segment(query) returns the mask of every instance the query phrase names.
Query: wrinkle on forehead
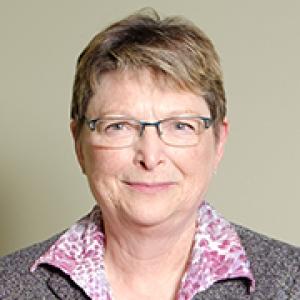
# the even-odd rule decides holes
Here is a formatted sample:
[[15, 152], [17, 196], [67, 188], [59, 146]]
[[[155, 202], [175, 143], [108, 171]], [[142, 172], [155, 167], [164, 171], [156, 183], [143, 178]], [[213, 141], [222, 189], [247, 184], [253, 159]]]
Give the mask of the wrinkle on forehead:
[[[127, 115], [132, 110], [133, 115], [129, 114], [131, 116], [137, 118], [139, 113], [143, 114], [143, 112], [150, 117], [155, 117], [155, 119], [163, 117], [172, 115], [173, 110], [175, 114], [186, 114], [193, 113], [199, 114], [203, 109], [203, 107], [207, 108], [204, 100], [201, 96], [186, 90], [181, 89], [173, 82], [165, 76], [156, 74], [150, 70], [146, 69], [135, 71], [130, 69], [121, 71], [111, 71], [102, 75], [101, 79], [98, 83], [93, 97], [88, 108], [88, 112], [93, 116], [101, 114], [108, 115], [111, 113], [114, 115]], [[123, 96], [125, 101], [120, 101]], [[154, 114], [158, 111], [158, 115]]]
[[99, 77], [95, 82], [94, 87], [95, 92], [99, 87], [101, 87], [106, 77], [114, 77], [118, 80], [134, 80], [139, 83], [145, 85], [146, 82], [148, 87], [152, 87], [151, 86], [162, 91], [170, 90], [178, 92], [190, 92], [202, 96], [204, 95], [199, 86], [192, 89], [187, 87], [187, 84], [179, 81], [167, 74], [163, 73], [163, 71], [150, 68], [141, 68], [127, 67], [127, 68], [110, 71], [102, 74]]

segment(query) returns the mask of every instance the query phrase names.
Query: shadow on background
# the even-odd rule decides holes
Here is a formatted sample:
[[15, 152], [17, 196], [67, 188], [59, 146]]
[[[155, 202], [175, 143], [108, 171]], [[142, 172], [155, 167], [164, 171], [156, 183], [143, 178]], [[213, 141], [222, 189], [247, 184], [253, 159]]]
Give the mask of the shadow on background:
[[[20, 235], [22, 230], [17, 226], [11, 226], [13, 218], [14, 219], [20, 218], [19, 217], [20, 212], [17, 207], [12, 206], [12, 202], [15, 202], [16, 198], [20, 200], [18, 201], [22, 201], [22, 197], [16, 182], [18, 182], [17, 178], [12, 178], [7, 170], [10, 170], [7, 162], [5, 163], [1, 163], [2, 167], [0, 173], [0, 236], [0, 256], [4, 255], [11, 251], [11, 249], [16, 249], [17, 245], [15, 237]], [[15, 223], [18, 224], [18, 222]]]

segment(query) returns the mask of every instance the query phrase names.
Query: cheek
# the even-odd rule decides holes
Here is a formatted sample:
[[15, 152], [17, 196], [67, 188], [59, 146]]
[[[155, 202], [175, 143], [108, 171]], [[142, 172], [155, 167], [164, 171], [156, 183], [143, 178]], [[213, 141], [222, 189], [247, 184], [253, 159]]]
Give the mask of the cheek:
[[100, 149], [96, 147], [91, 146], [87, 147], [84, 153], [84, 157], [86, 170], [87, 175], [91, 175], [100, 177], [111, 176], [115, 176], [123, 169], [125, 164], [128, 159], [117, 150], [110, 150]]
[[[119, 189], [117, 177], [121, 174], [124, 168], [126, 163], [128, 163], [128, 159], [126, 160], [123, 155], [121, 155], [115, 151], [99, 149], [92, 147], [85, 150], [85, 164], [86, 174], [91, 191], [94, 196], [96, 200], [101, 206], [103, 208], [107, 206], [113, 206], [117, 205], [116, 199], [119, 199]], [[103, 199], [110, 199], [110, 201], [105, 201], [103, 204]]]
[[189, 149], [184, 156], [181, 161], [181, 169], [185, 176], [188, 189], [206, 189], [209, 183], [213, 173], [214, 172], [216, 155], [214, 146], [207, 144], [199, 145], [198, 147]]

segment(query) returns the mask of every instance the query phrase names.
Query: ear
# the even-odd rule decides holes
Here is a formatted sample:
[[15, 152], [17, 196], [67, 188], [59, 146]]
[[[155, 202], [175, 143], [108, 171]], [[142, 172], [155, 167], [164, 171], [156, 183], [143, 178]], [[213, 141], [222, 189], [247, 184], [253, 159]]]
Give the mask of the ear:
[[218, 139], [216, 141], [216, 153], [215, 166], [215, 170], [216, 170], [223, 156], [225, 144], [227, 140], [229, 131], [229, 124], [227, 118], [225, 118], [221, 124], [220, 124], [218, 129], [219, 131]]
[[85, 168], [84, 157], [82, 149], [81, 139], [77, 132], [78, 128], [77, 126], [78, 126], [77, 122], [75, 120], [71, 120], [70, 124], [70, 128], [74, 143], [76, 156], [79, 164], [83, 173], [85, 174]]

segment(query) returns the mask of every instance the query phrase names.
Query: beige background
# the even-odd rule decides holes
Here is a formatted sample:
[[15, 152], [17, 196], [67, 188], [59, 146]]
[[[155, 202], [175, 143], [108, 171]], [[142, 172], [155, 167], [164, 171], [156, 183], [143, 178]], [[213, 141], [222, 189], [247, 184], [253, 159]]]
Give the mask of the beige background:
[[231, 133], [222, 165], [212, 185], [207, 199], [227, 218], [289, 243], [300, 245], [299, 224], [300, 194], [299, 190], [300, 142], [299, 138], [300, 88], [299, 72], [300, 68], [300, 1], [247, 0], [167, 1], [156, 0], [100, 1], [61, 0], [51, 1], [30, 0], [24, 1], [0, 0], [0, 34], [1, 40], [0, 73], [1, 91], [0, 122], [1, 150], [0, 161], [0, 255], [49, 237], [70, 225], [89, 210], [94, 203], [86, 183], [76, 163], [69, 130], [69, 107], [75, 62], [77, 56], [92, 36], [106, 25], [144, 6], [152, 6], [164, 15], [181, 14], [193, 20], [212, 38], [220, 54], [225, 75], [225, 86], [227, 91]]

